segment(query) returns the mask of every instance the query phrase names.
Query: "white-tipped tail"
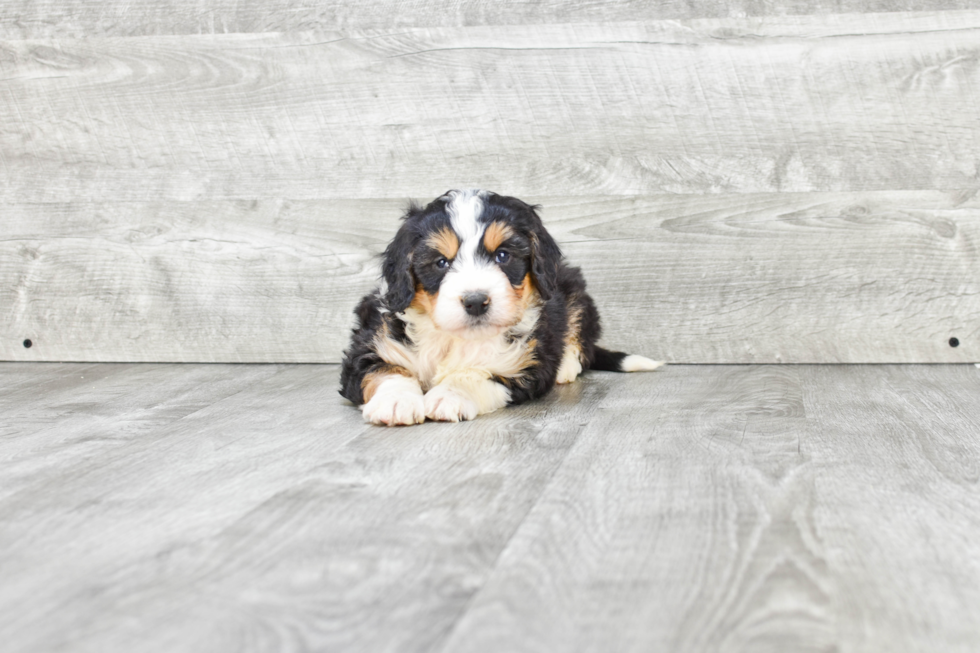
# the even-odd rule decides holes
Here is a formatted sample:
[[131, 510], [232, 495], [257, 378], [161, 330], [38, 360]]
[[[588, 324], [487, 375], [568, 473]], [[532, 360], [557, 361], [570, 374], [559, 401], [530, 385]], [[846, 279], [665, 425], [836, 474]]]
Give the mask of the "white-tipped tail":
[[637, 355], [627, 355], [620, 363], [620, 371], [625, 372], [650, 371], [656, 370], [666, 364], [661, 361], [654, 361], [645, 357]]

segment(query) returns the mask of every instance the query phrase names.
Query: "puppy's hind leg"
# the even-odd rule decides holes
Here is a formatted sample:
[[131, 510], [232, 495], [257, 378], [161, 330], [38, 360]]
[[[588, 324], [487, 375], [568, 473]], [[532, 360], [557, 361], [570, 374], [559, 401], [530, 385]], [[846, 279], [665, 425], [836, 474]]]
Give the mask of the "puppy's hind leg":
[[581, 351], [579, 347], [570, 344], [565, 347], [562, 359], [556, 375], [556, 384], [566, 384], [574, 382], [583, 369], [581, 361]]

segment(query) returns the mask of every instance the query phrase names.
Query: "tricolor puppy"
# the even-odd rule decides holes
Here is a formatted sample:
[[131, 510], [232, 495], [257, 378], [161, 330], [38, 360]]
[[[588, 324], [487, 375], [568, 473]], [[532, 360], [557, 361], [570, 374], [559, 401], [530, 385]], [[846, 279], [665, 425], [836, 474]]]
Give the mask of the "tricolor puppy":
[[358, 321], [343, 363], [340, 394], [360, 406], [365, 420], [377, 424], [395, 425], [420, 423], [425, 420], [460, 421], [544, 395], [556, 384], [571, 383], [585, 369], [625, 372], [656, 369], [663, 364], [643, 357], [608, 351], [595, 344], [600, 335], [600, 319], [579, 269], [565, 264], [559, 247], [547, 232], [533, 207], [515, 198], [477, 190], [449, 192], [423, 208], [413, 204], [384, 255], [382, 267], [383, 287], [364, 298], [355, 311]]

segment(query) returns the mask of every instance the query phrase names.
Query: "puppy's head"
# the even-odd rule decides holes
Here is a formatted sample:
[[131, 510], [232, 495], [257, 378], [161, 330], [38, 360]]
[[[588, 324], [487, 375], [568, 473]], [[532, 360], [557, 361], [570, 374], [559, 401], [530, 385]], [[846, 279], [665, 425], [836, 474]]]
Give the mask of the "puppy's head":
[[424, 207], [411, 206], [396, 236], [385, 251], [382, 272], [387, 285], [385, 297], [389, 310], [400, 313], [410, 306], [430, 316], [437, 328], [463, 338], [476, 339], [491, 337], [520, 322], [526, 309], [539, 297], [546, 302], [555, 290], [561, 251], [544, 228], [535, 208], [515, 198], [501, 196], [485, 191], [467, 191], [451, 191]]

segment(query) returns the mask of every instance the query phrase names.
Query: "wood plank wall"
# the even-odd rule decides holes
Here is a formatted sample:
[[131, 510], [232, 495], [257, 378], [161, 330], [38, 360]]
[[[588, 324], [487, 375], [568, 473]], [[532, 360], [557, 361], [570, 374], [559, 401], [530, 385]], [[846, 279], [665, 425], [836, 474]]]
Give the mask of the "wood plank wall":
[[606, 344], [675, 362], [964, 362], [980, 360], [980, 15], [965, 2], [884, 3], [874, 1], [511, 3], [425, 1], [403, 10], [390, 3], [188, 2], [116, 4], [20, 0], [3, 4], [0, 22], [0, 360], [333, 362], [339, 360], [355, 300], [374, 285], [377, 259], [409, 197], [428, 201], [451, 187], [483, 187], [543, 204], [543, 216], [573, 264], [583, 266], [606, 322]]

